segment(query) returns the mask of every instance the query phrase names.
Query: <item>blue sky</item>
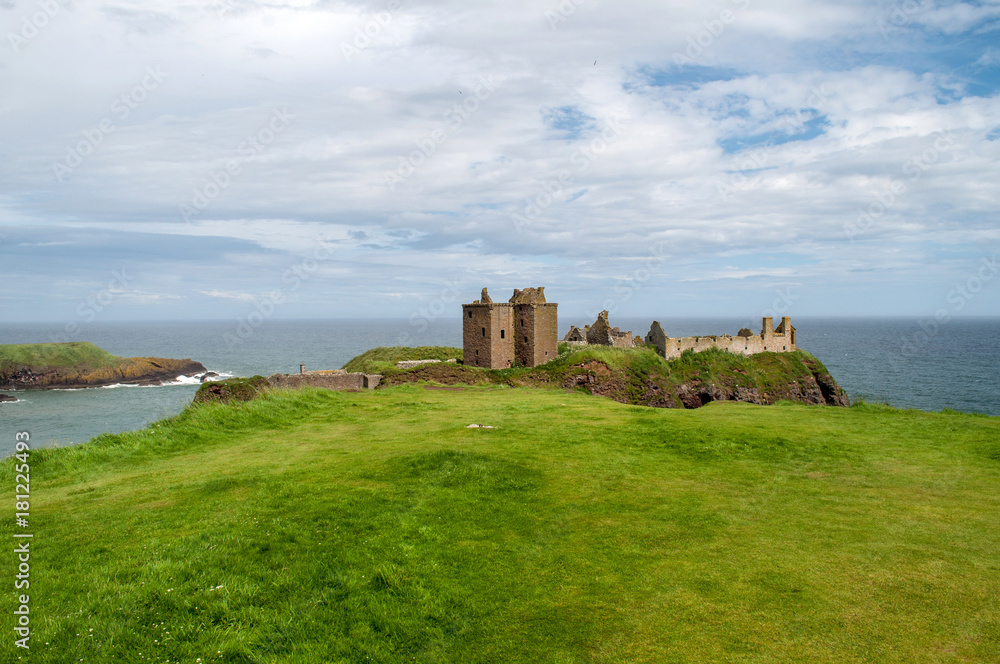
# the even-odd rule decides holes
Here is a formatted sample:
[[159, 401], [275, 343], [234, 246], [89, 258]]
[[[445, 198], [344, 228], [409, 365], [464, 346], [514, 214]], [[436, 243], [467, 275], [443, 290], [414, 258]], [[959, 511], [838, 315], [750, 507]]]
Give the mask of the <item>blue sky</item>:
[[96, 320], [239, 319], [262, 307], [277, 318], [408, 317], [431, 309], [452, 317], [486, 285], [496, 297], [539, 284], [567, 315], [590, 315], [607, 307], [620, 316], [759, 316], [779, 303], [788, 315], [1000, 315], [1000, 96], [1000, 2], [858, 2], [755, 0], [612, 2], [589, 0], [480, 2], [377, 0], [361, 2], [222, 0], [215, 2], [0, 0], [0, 243], [3, 320], [88, 324]]

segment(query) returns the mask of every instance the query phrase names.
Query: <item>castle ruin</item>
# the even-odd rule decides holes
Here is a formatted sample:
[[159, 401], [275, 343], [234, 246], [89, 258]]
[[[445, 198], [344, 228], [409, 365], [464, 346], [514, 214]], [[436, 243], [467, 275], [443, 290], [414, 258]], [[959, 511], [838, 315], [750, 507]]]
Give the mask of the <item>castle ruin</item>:
[[573, 345], [602, 345], [625, 348], [643, 344], [643, 337], [634, 337], [631, 331], [622, 332], [618, 327], [611, 327], [609, 320], [609, 311], [603, 310], [593, 325], [585, 325], [582, 329], [572, 325], [569, 331], [561, 341]]
[[749, 329], [744, 328], [734, 337], [728, 335], [714, 336], [701, 336], [674, 338], [668, 337], [658, 321], [654, 321], [649, 332], [645, 338], [646, 343], [655, 346], [660, 354], [667, 359], [678, 358], [686, 349], [698, 352], [712, 348], [722, 349], [736, 354], [749, 355], [765, 352], [791, 352], [796, 350], [796, 329], [791, 325], [789, 317], [783, 317], [779, 328], [773, 328], [773, 317], [763, 317], [761, 335], [753, 335]]
[[[501, 369], [515, 366], [534, 367], [555, 359], [558, 353], [558, 331], [557, 304], [545, 302], [544, 287], [515, 290], [509, 302], [494, 302], [484, 287], [479, 300], [463, 305], [463, 362], [467, 366]], [[715, 348], [743, 355], [752, 355], [764, 352], [791, 352], [796, 350], [796, 331], [788, 317], [783, 317], [778, 327], [774, 329], [772, 317], [763, 317], [761, 334], [756, 335], [746, 328], [740, 330], [736, 336], [713, 335], [672, 338], [668, 336], [659, 322], [655, 320], [645, 338], [609, 325], [609, 313], [605, 310], [600, 313], [594, 324], [580, 328], [572, 326], [563, 341], [573, 345], [601, 345], [622, 348], [629, 348], [646, 344], [654, 346], [665, 359], [676, 359], [686, 350], [697, 352]]]
[[545, 302], [544, 287], [516, 289], [508, 302], [494, 303], [484, 287], [480, 299], [463, 306], [463, 360], [465, 365], [498, 369], [517, 366], [533, 367], [550, 361], [557, 356], [558, 335], [557, 304]]
[[602, 311], [594, 325], [586, 326], [582, 329], [572, 326], [563, 341], [573, 345], [601, 345], [626, 348], [645, 343], [656, 347], [659, 353], [667, 359], [678, 358], [686, 349], [698, 352], [712, 348], [716, 348], [743, 355], [751, 355], [763, 352], [790, 352], [796, 350], [796, 332], [788, 317], [783, 317], [779, 326], [774, 329], [772, 317], [762, 317], [762, 329], [760, 335], [755, 335], [747, 328], [741, 329], [735, 337], [727, 335], [713, 335], [672, 338], [667, 335], [658, 321], [654, 321], [645, 338], [633, 336], [631, 332], [621, 332], [619, 328], [610, 326], [607, 311]]

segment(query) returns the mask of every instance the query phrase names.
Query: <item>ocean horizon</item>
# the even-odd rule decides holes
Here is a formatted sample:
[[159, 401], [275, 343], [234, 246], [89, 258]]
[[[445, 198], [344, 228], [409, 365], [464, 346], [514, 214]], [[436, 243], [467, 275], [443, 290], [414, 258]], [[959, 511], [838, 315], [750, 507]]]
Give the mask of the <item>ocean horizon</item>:
[[[864, 318], [793, 317], [798, 347], [818, 357], [853, 400], [884, 402], [896, 407], [935, 411], [946, 409], [1000, 416], [1000, 317], [953, 318], [944, 323], [906, 317]], [[267, 320], [254, 328], [229, 321], [108, 322], [89, 324], [68, 340], [89, 341], [111, 353], [125, 357], [161, 357], [196, 360], [225, 377], [298, 372], [300, 362], [310, 369], [338, 369], [358, 354], [378, 346], [462, 346], [461, 318], [432, 319], [335, 319]], [[72, 390], [5, 391], [20, 401], [0, 404], [0, 418], [4, 423], [0, 455], [13, 451], [15, 431], [28, 431], [36, 444], [48, 446], [81, 443], [103, 433], [133, 430], [182, 411], [192, 400], [200, 381], [187, 376], [170, 385], [151, 387], [118, 386]], [[670, 336], [734, 334], [743, 326], [758, 332], [761, 320], [729, 317], [663, 317], [658, 319]], [[26, 323], [0, 325], [0, 344], [33, 343], [62, 340], [66, 326], [53, 323]], [[653, 318], [612, 317], [612, 325], [645, 336]], [[560, 337], [573, 325], [581, 326], [594, 322], [583, 317], [560, 316]]]

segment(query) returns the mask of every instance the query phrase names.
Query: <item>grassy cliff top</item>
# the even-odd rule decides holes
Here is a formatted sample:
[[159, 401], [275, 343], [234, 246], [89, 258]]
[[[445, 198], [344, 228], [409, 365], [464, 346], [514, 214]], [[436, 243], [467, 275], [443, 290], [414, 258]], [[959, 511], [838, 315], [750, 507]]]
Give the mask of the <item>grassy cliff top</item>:
[[[44, 606], [32, 628], [32, 662], [133, 661], [137, 652], [155, 661], [456, 663], [487, 662], [732, 662], [846, 664], [869, 662], [995, 662], [1000, 648], [1000, 524], [1000, 418], [908, 411], [861, 404], [850, 408], [770, 407], [718, 402], [694, 411], [641, 408], [573, 392], [498, 387], [441, 389], [410, 385], [357, 393], [320, 390], [278, 391], [239, 405], [201, 404], [138, 432], [102, 436], [83, 446], [31, 451], [31, 527], [44, 546], [31, 545], [31, 613]], [[0, 464], [0, 483], [13, 488], [18, 460]], [[0, 612], [12, 615], [16, 593], [0, 593]], [[14, 519], [0, 521], [0, 536], [10, 541]]]
[[114, 364], [121, 359], [89, 342], [68, 342], [66, 343], [48, 343], [0, 345], [0, 363], [6, 363], [36, 367], [70, 367], [87, 366], [91, 368], [98, 368]]
[[462, 350], [455, 348], [375, 348], [353, 359], [346, 366], [354, 370], [384, 374], [386, 385], [422, 381], [450, 384], [500, 384], [535, 387], [567, 387], [582, 374], [593, 376], [589, 389], [624, 403], [664, 406], [681, 404], [681, 391], [707, 386], [733, 391], [741, 388], [766, 397], [762, 402], [803, 398], [800, 385], [817, 385], [815, 376], [828, 376], [827, 370], [814, 356], [802, 350], [786, 353], [762, 353], [746, 357], [715, 348], [700, 352], [686, 351], [678, 359], [666, 360], [649, 346], [624, 349], [602, 346], [572, 346], [560, 343], [560, 352], [551, 362], [535, 367], [517, 367], [495, 370], [451, 364], [431, 364], [409, 369], [398, 369], [393, 362], [405, 359], [435, 359], [460, 356]]
[[421, 347], [379, 347], [371, 349], [362, 354], [357, 356], [344, 365], [343, 369], [352, 372], [379, 373], [386, 370], [394, 369], [397, 362], [408, 360], [435, 359], [443, 361], [450, 359], [461, 359], [463, 355], [463, 349], [451, 347], [425, 346]]
[[[802, 350], [789, 353], [764, 353], [752, 356], [738, 355], [717, 349], [698, 352], [688, 351], [675, 360], [666, 360], [650, 347], [640, 347], [625, 349], [597, 345], [579, 346], [560, 344], [560, 354], [550, 362], [539, 367], [498, 370], [475, 369], [479, 371], [494, 371], [502, 376], [522, 375], [538, 371], [546, 372], [556, 371], [593, 360], [600, 361], [612, 369], [628, 371], [645, 376], [657, 371], [666, 374], [700, 375], [707, 379], [723, 372], [736, 370], [757, 373], [767, 380], [785, 380], [790, 366], [805, 359], [815, 364], [825, 373], [826, 369], [814, 356]], [[344, 365], [345, 370], [366, 372], [397, 371], [395, 363], [405, 360], [436, 359], [462, 359], [463, 352], [460, 347], [377, 347], [357, 356]], [[782, 356], [793, 362], [783, 362]]]

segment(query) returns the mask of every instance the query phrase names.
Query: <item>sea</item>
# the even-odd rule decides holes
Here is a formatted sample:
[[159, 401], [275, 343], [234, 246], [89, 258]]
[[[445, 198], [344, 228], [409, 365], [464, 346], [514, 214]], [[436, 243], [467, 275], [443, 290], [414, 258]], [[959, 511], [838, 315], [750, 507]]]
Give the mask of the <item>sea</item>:
[[[796, 318], [797, 345], [820, 359], [852, 399], [886, 403], [896, 407], [936, 411], [946, 409], [1000, 416], [1000, 317], [952, 318], [942, 322], [912, 318]], [[338, 369], [361, 352], [379, 346], [462, 346], [461, 319], [411, 320], [405, 319], [265, 320], [255, 328], [226, 321], [140, 322], [92, 323], [82, 327], [71, 340], [91, 342], [113, 354], [125, 357], [192, 358], [223, 377], [297, 373], [301, 362], [309, 369]], [[81, 444], [102, 433], [134, 430], [178, 413], [190, 404], [200, 382], [194, 377], [182, 377], [172, 384], [153, 387], [118, 386], [72, 390], [2, 391], [19, 401], [0, 404], [0, 457], [13, 452], [16, 432], [28, 432], [35, 447]], [[758, 333], [760, 323], [738, 318], [659, 318], [669, 336], [734, 334], [744, 326]], [[8, 324], [0, 326], [0, 344], [37, 343], [63, 338], [65, 326], [49, 324]], [[643, 335], [649, 330], [650, 318], [621, 318], [612, 321], [615, 326]], [[560, 317], [561, 331], [593, 321]]]

